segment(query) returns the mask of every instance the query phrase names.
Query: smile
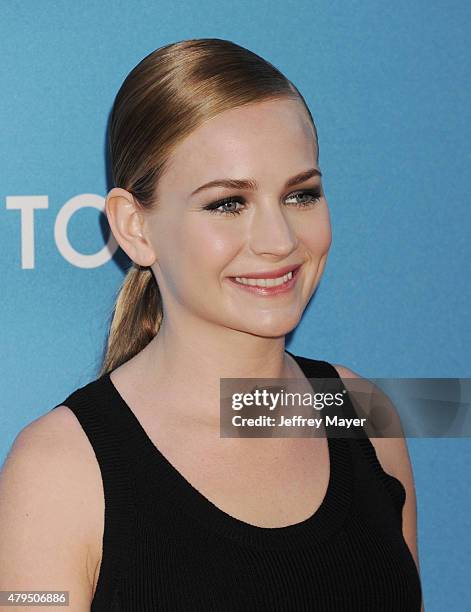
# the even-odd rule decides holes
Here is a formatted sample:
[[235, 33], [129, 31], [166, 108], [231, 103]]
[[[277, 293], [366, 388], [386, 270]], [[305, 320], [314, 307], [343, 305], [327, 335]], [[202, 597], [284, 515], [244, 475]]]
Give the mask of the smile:
[[272, 296], [288, 292], [295, 286], [300, 267], [296, 268], [296, 269], [276, 278], [261, 278], [239, 277], [228, 277], [232, 284], [238, 287], [242, 290], [264, 296]]
[[286, 274], [277, 278], [257, 279], [253, 278], [235, 277], [236, 281], [243, 284], [252, 286], [267, 287], [279, 286], [291, 279], [294, 273], [290, 272]]

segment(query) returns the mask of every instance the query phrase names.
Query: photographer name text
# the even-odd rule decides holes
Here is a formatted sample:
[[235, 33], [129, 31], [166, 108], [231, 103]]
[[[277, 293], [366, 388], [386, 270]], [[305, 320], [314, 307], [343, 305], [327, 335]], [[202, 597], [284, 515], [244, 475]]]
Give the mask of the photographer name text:
[[337, 416], [315, 417], [303, 417], [299, 415], [288, 417], [282, 415], [278, 418], [263, 415], [253, 418], [242, 417], [241, 415], [236, 415], [232, 417], [232, 425], [236, 427], [313, 427], [318, 429], [324, 424], [325, 427], [344, 427], [348, 428], [355, 427], [363, 427], [367, 418], [341, 418]]

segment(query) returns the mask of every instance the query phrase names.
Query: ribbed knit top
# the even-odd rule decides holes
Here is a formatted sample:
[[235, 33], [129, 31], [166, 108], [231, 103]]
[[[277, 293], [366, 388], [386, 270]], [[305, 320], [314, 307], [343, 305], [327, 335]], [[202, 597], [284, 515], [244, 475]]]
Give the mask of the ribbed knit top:
[[[284, 527], [266, 528], [245, 523], [221, 510], [189, 483], [154, 444], [107, 374], [72, 392], [62, 403], [73, 411], [93, 448], [102, 475], [105, 506], [102, 560], [95, 594], [91, 606], [91, 612], [216, 611], [297, 611], [420, 612], [421, 587], [416, 565], [402, 534], [402, 513], [406, 492], [400, 481], [382, 469], [369, 438], [328, 437], [330, 468], [329, 482], [323, 501], [316, 511], [304, 521]], [[293, 355], [287, 351], [297, 362], [307, 378], [339, 378], [336, 370], [330, 363]]]

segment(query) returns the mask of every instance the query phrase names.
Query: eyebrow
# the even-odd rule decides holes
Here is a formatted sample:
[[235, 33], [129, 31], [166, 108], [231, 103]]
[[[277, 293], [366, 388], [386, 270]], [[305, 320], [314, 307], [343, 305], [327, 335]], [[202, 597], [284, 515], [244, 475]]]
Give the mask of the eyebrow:
[[[222, 179], [216, 179], [202, 185], [193, 191], [190, 196], [194, 195], [205, 189], [213, 187], [222, 187], [234, 189], [241, 189], [256, 190], [258, 186], [257, 182], [253, 179], [237, 179], [226, 178]], [[312, 168], [295, 175], [286, 181], [285, 188], [290, 187], [303, 182], [315, 176], [321, 177], [322, 175], [321, 171], [316, 168]]]

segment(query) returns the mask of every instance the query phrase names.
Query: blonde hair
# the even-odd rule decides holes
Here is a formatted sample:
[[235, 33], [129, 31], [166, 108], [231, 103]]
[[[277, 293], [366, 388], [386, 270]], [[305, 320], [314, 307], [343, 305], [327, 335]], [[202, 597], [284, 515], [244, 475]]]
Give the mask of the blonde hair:
[[[245, 48], [227, 40], [211, 38], [186, 40], [160, 47], [142, 60], [127, 76], [117, 94], [110, 116], [108, 138], [110, 168], [114, 185], [130, 192], [142, 209], [148, 210], [155, 206], [156, 186], [175, 147], [202, 123], [224, 111], [247, 104], [272, 99], [287, 97], [300, 100], [304, 104], [317, 138], [317, 132], [310, 110], [296, 87], [271, 63]], [[112, 314], [105, 354], [99, 375], [110, 372], [142, 350], [158, 332], [163, 316], [161, 295], [152, 270], [132, 263], [120, 287]]]

